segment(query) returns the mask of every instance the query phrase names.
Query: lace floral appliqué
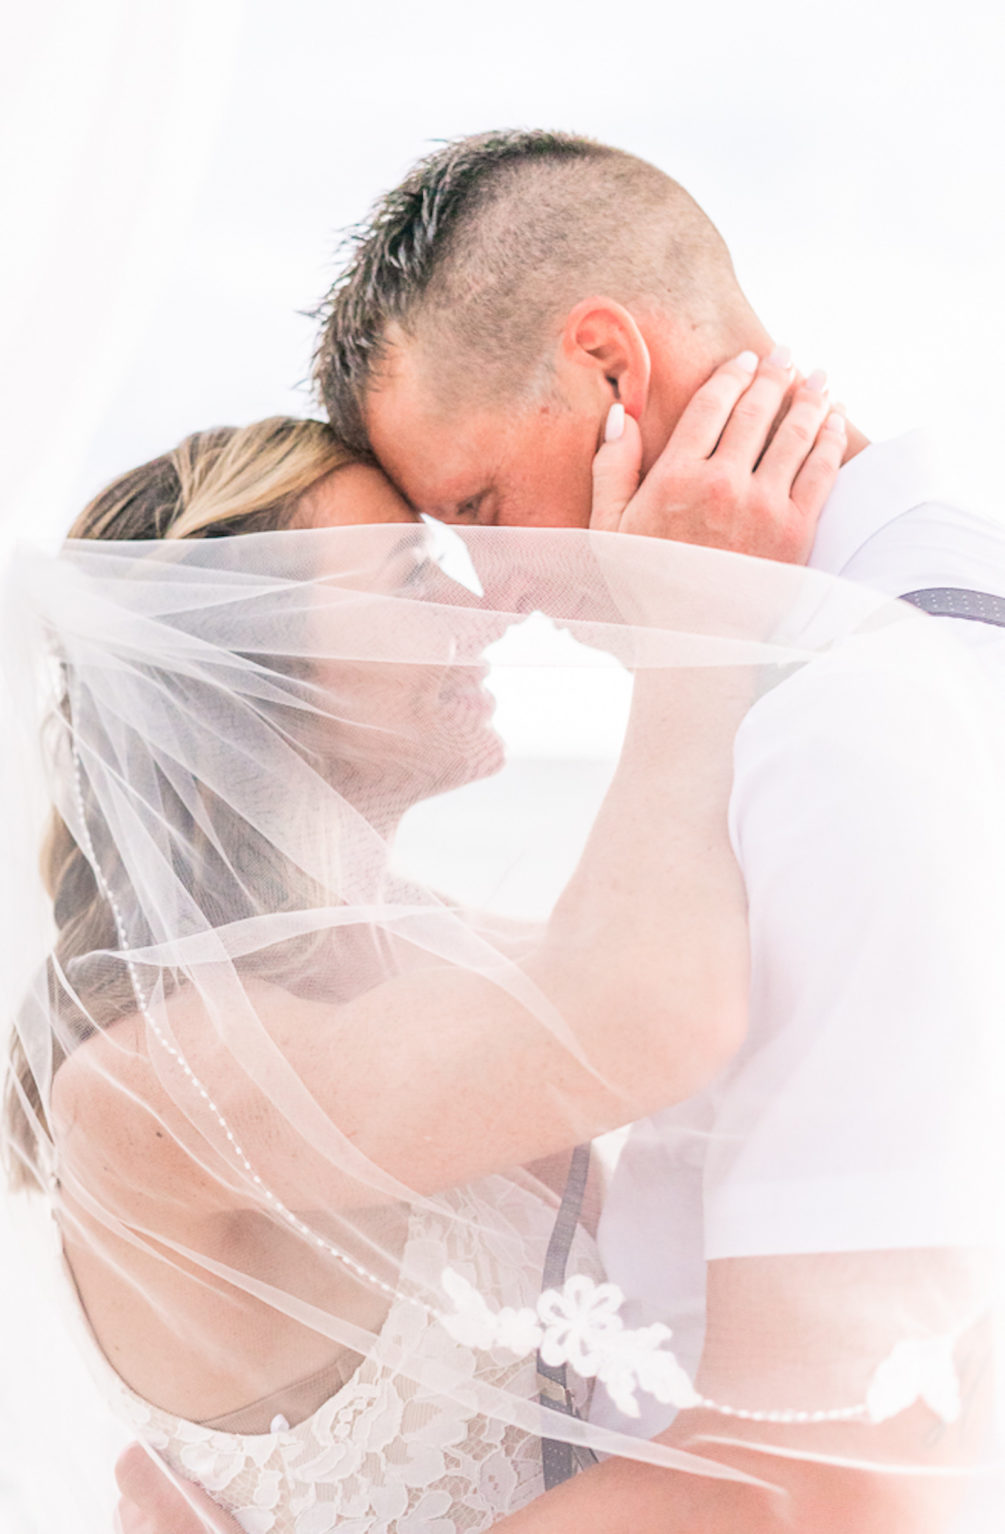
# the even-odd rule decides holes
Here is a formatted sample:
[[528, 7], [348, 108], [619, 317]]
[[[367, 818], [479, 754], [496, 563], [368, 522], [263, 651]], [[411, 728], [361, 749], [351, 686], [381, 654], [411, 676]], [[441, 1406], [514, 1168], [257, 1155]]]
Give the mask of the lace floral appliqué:
[[502, 1348], [523, 1356], [539, 1350], [544, 1362], [553, 1367], [568, 1365], [583, 1378], [599, 1378], [623, 1414], [635, 1418], [641, 1414], [635, 1391], [642, 1389], [662, 1403], [680, 1408], [699, 1405], [702, 1399], [666, 1344], [672, 1331], [661, 1323], [637, 1329], [626, 1328], [619, 1313], [624, 1297], [618, 1286], [580, 1274], [569, 1278], [561, 1289], [548, 1289], [539, 1296], [535, 1307], [492, 1309], [481, 1294], [460, 1273], [447, 1268], [441, 1282], [456, 1311], [440, 1320], [457, 1343], [482, 1350]]
[[900, 1341], [876, 1371], [871, 1382], [867, 1399], [868, 1415], [873, 1422], [881, 1422], [893, 1417], [920, 1400], [947, 1425], [959, 1419], [962, 1408], [959, 1379], [954, 1360], [954, 1340], [951, 1336]]

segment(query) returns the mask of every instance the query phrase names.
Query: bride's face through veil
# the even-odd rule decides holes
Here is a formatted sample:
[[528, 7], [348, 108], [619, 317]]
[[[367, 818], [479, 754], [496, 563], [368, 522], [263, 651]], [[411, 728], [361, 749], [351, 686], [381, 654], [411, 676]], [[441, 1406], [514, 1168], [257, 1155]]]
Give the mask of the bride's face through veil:
[[[387, 596], [409, 601], [408, 623], [423, 656], [437, 659], [407, 664], [366, 659], [356, 664], [344, 658], [325, 663], [324, 626], [333, 620], [327, 607], [312, 621], [321, 626], [312, 648], [311, 678], [330, 712], [335, 786], [360, 812], [387, 833], [410, 805], [497, 772], [504, 762], [504, 747], [491, 722], [496, 702], [484, 685], [490, 669], [479, 654], [459, 654], [456, 635], [442, 609], [479, 608], [479, 598], [445, 572], [435, 556], [429, 531], [379, 470], [359, 463], [334, 470], [306, 492], [298, 508], [297, 525], [346, 529], [347, 541], [329, 546], [339, 566], [328, 572], [345, 589], [358, 588], [361, 598], [348, 615], [359, 654], [379, 653], [382, 626], [387, 620]], [[400, 536], [371, 538], [364, 532], [357, 543], [347, 529], [401, 524]], [[506, 630], [502, 622], [480, 633], [483, 646]], [[345, 698], [351, 722], [339, 718], [339, 702]], [[316, 578], [324, 586], [324, 570]]]

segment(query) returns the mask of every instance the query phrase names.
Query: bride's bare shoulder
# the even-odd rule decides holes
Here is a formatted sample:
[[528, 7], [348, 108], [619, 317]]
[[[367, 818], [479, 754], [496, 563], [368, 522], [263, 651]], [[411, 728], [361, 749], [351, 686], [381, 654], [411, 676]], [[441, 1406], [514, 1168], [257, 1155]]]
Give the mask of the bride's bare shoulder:
[[[147, 1013], [131, 1012], [97, 1028], [66, 1057], [54, 1076], [50, 1102], [50, 1127], [64, 1179], [76, 1179], [93, 1193], [115, 1203], [123, 1215], [137, 1212], [123, 1206], [131, 1200], [156, 1196], [157, 1189], [185, 1187], [187, 1197], [215, 1208], [230, 1177], [222, 1159], [217, 1163], [206, 1142], [206, 1107], [198, 1085], [207, 1081], [216, 1093], [233, 1075], [231, 1048], [219, 1014], [194, 987], [182, 987]], [[246, 1007], [249, 1023], [263, 1028], [275, 1043], [277, 1034], [303, 1027], [318, 1007], [269, 982], [251, 979], [235, 985], [230, 1022]], [[134, 1176], [137, 1165], [143, 1167], [143, 1179]]]

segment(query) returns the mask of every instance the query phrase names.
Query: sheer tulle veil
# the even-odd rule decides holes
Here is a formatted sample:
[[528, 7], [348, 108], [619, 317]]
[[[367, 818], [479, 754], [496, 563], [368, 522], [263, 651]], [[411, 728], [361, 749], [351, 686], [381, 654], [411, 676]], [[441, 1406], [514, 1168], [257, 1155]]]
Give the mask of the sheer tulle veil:
[[[994, 1309], [1001, 1154], [999, 1013], [961, 1006], [958, 1063], [943, 1126], [947, 1173], [987, 1225], [927, 1273], [905, 1280], [895, 1209], [875, 1211], [876, 1241], [859, 1279], [829, 1297], [828, 1334], [796, 1358], [762, 1358], [751, 1385], [756, 1338], [737, 1337], [735, 1377], [695, 1378], [677, 1358], [671, 1324], [634, 1321], [630, 1300], [606, 1280], [585, 1215], [559, 1284], [543, 1273], [571, 1149], [724, 1081], [744, 1046], [745, 906], [725, 828], [736, 739], [788, 689], [837, 694], [867, 677], [879, 697], [917, 698], [905, 768], [945, 804], [967, 879], [981, 882], [986, 923], [940, 936], [988, 973], [1005, 950], [1002, 705], [970, 657], [933, 621], [883, 596], [800, 569], [642, 538], [560, 529], [438, 529], [401, 525], [287, 530], [170, 542], [69, 541], [57, 555], [21, 548], [3, 592], [8, 836], [18, 905], [4, 944], [5, 1000], [19, 1035], [15, 1157], [51, 1206], [97, 1370], [136, 1428], [164, 1452], [166, 1418], [199, 1425], [234, 1415], [320, 1368], [381, 1369], [407, 1410], [465, 1425], [464, 1444], [495, 1443], [514, 1461], [544, 1438], [705, 1476], [740, 1478], [720, 1441], [766, 1449], [755, 1475], [770, 1484], [781, 1454], [958, 1477], [962, 1466], [895, 1446], [888, 1424], [921, 1407], [948, 1433], [961, 1415], [961, 1344]], [[55, 804], [75, 860], [55, 913], [38, 887], [36, 834], [42, 800]], [[713, 1454], [632, 1434], [645, 1401], [699, 1414]], [[768, 1068], [745, 1074], [744, 1113], [753, 1120], [787, 1084]], [[575, 1416], [539, 1396], [538, 1358], [566, 1370]], [[149, 1345], [130, 1357], [116, 1341], [127, 1312]], [[448, 1462], [460, 1439], [429, 1428], [428, 1453]], [[888, 849], [877, 825], [877, 859], [862, 877], [882, 881]], [[963, 1469], [994, 1462], [983, 1441]], [[694, 1131], [694, 1157], [710, 1151], [705, 1129]], [[246, 1430], [267, 1434], [276, 1412]]]

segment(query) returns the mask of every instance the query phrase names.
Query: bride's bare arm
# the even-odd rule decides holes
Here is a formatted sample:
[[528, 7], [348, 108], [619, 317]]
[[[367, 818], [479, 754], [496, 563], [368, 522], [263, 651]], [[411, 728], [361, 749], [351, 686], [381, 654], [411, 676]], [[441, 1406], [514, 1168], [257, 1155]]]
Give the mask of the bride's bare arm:
[[[729, 847], [726, 818], [731, 707], [741, 714], [747, 699], [722, 675], [720, 706], [709, 708], [709, 683], [681, 672], [672, 683], [650, 675], [640, 678], [621, 762], [578, 868], [534, 950], [520, 961], [500, 961], [497, 980], [447, 963], [400, 974], [342, 1006], [302, 999], [272, 984], [249, 979], [235, 1001], [264, 1032], [250, 1045], [261, 1062], [274, 1058], [269, 1099], [259, 1092], [194, 989], [174, 995], [161, 1012], [180, 1050], [274, 1194], [298, 1207], [373, 1203], [374, 1181], [351, 1174], [357, 1154], [418, 1192], [428, 1192], [538, 1158], [675, 1101], [704, 1085], [743, 1041], [747, 996], [746, 917], [742, 880]], [[186, 1185], [188, 1214], [242, 1201], [233, 1180], [186, 1118], [187, 1087], [140, 1016], [133, 1016], [96, 1035], [61, 1067], [52, 1102], [65, 1170], [75, 1169], [84, 1187], [104, 1187], [113, 1207]], [[290, 1098], [270, 1123], [283, 1061], [343, 1140], [345, 1154], [290, 1132], [298, 1118]], [[116, 1169], [141, 1164], [143, 1184], [124, 1189]], [[663, 764], [656, 756], [668, 738], [682, 742]]]
[[[310, 1092], [347, 1147], [342, 1173], [308, 1140], [269, 1131], [268, 1108], [194, 998], [181, 992], [169, 1001], [171, 1030], [193, 1069], [281, 1199], [315, 1196], [323, 1206], [374, 1201], [373, 1182], [353, 1177], [351, 1156], [360, 1155], [416, 1192], [429, 1191], [540, 1157], [686, 1096], [705, 1084], [741, 1043], [746, 1021], [747, 949], [744, 891], [726, 834], [732, 735], [749, 702], [745, 681], [726, 669], [700, 675], [676, 668], [639, 674], [621, 762], [580, 864], [535, 949], [493, 980], [449, 965], [400, 975], [341, 1007], [309, 1002], [262, 983], [249, 983], [247, 995], [280, 1060]], [[803, 551], [842, 457], [844, 435], [820, 427], [826, 408], [816, 391], [801, 391], [767, 454], [759, 456], [788, 380], [778, 368], [752, 376], [740, 363], [720, 367], [687, 409], [664, 454], [637, 491], [641, 449], [634, 421], [598, 453], [594, 521], [598, 527], [690, 540], [704, 515], [710, 543], [723, 543], [729, 503], [735, 509], [738, 545], [749, 548], [759, 525], [766, 550]], [[56, 1078], [53, 1105], [66, 1166], [78, 1154], [89, 1187], [103, 1166], [144, 1163], [144, 1186], [189, 1184], [189, 1211], [232, 1199], [232, 1177], [222, 1173], [171, 1097], [168, 1065], [140, 1019], [125, 1019], [75, 1052]]]

